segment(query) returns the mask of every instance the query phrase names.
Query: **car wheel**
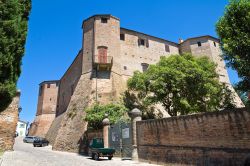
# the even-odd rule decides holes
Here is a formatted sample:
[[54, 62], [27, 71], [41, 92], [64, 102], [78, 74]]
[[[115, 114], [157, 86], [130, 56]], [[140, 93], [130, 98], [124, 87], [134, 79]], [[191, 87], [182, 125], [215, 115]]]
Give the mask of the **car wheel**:
[[109, 156], [108, 159], [111, 160], [112, 158], [112, 156]]
[[94, 160], [98, 161], [99, 159], [99, 157], [97, 153], [95, 153], [94, 156]]

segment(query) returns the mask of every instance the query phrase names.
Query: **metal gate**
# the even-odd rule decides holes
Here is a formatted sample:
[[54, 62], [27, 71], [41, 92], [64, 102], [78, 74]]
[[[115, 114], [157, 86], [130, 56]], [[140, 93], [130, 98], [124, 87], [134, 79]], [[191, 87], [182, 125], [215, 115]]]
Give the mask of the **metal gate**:
[[119, 122], [115, 124], [111, 126], [110, 125], [109, 134], [109, 143], [110, 147], [115, 148], [116, 152], [115, 154], [116, 156], [120, 156], [123, 159], [131, 159], [132, 155], [132, 130], [131, 123]]

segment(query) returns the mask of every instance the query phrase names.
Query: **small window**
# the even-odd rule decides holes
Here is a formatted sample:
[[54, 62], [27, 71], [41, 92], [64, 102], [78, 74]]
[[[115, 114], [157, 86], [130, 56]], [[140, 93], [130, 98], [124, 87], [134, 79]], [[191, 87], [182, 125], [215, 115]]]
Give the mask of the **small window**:
[[127, 70], [127, 66], [124, 66], [124, 70]]
[[147, 70], [149, 66], [149, 64], [145, 63], [140, 64], [142, 65], [142, 70], [143, 72], [147, 71]]
[[125, 38], [125, 34], [120, 34], [120, 40], [123, 40], [124, 42]]
[[74, 85], [71, 85], [71, 95], [73, 95], [74, 91]]
[[101, 18], [101, 23], [107, 23], [108, 21], [108, 19], [106, 18]]
[[41, 96], [42, 92], [42, 90], [43, 86], [41, 85], [39, 89], [39, 96]]
[[19, 128], [25, 128], [25, 124], [21, 124], [20, 123]]
[[199, 48], [201, 46], [201, 42], [199, 42], [201, 41], [197, 42]]
[[50, 88], [50, 84], [47, 84], [47, 88]]
[[216, 42], [213, 42], [214, 46], [215, 48], [216, 46]]
[[165, 48], [166, 53], [167, 52], [170, 52], [169, 44], [168, 46], [166, 43]]
[[145, 46], [145, 40], [143, 39], [138, 39], [138, 46], [143, 45], [141, 46]]

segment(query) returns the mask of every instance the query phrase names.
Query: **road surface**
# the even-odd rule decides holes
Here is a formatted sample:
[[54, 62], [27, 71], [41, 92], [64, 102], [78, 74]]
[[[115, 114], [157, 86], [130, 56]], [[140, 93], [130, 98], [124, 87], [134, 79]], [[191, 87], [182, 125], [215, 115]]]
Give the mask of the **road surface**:
[[120, 166], [154, 166], [156, 165], [145, 163], [141, 163], [128, 160], [122, 160], [119, 158], [115, 158], [115, 157], [111, 160], [105, 159], [105, 158], [99, 161], [92, 160], [90, 157], [83, 156], [78, 154], [65, 152], [53, 151], [51, 146], [41, 147], [35, 147], [34, 148], [32, 144], [24, 143], [22, 142], [22, 138], [18, 137], [15, 142], [14, 149], [14, 151], [5, 152], [3, 156], [2, 157], [2, 161], [1, 166], [84, 166]]

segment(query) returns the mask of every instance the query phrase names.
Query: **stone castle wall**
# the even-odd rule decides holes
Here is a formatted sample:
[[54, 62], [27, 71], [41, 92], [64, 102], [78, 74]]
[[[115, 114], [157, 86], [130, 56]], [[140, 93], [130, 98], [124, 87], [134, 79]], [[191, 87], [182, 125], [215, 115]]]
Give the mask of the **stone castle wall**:
[[56, 112], [57, 99], [58, 93], [58, 81], [46, 81], [40, 84], [38, 100], [37, 112], [36, 115], [47, 114], [55, 114]]
[[183, 164], [204, 165], [241, 165], [248, 154], [250, 154], [250, 112], [245, 110], [236, 110], [234, 111], [225, 111], [210, 113], [206, 113], [175, 117], [137, 122], [137, 140], [139, 159], [142, 161], [147, 161], [160, 164], [173, 163]]
[[[68, 151], [73, 152], [79, 152], [80, 139], [81, 137], [87, 129], [87, 123], [84, 119], [85, 115], [84, 109], [89, 106], [93, 103], [93, 99], [91, 97], [91, 88], [85, 88], [87, 87], [91, 87], [92, 82], [91, 82], [90, 78], [92, 73], [86, 73], [88, 74], [81, 75], [75, 90], [71, 98], [69, 105], [67, 109], [64, 113], [59, 116], [56, 117], [51, 126], [52, 126], [48, 132], [47, 137], [52, 144], [54, 150]], [[53, 133], [56, 132], [56, 134], [50, 134]]]
[[[202, 49], [204, 48], [194, 48], [190, 46], [191, 39], [183, 43], [183, 45], [172, 42], [123, 28], [120, 28], [120, 20], [110, 15], [99, 15], [89, 18], [83, 22], [83, 43], [82, 48], [74, 61], [61, 79], [58, 98], [58, 106], [56, 114], [56, 118], [52, 124], [50, 129], [47, 134], [48, 139], [53, 143], [53, 148], [57, 150], [63, 150], [75, 152], [79, 151], [79, 142], [81, 135], [83, 135], [87, 128], [87, 122], [84, 121], [84, 109], [90, 106], [96, 101], [105, 104], [112, 102], [119, 102], [121, 93], [126, 89], [126, 82], [128, 78], [130, 78], [135, 70], [142, 71], [142, 63], [151, 64], [157, 63], [161, 56], [167, 56], [171, 54], [178, 54], [179, 52], [196, 50], [198, 53], [198, 49]], [[111, 56], [113, 59], [112, 68], [105, 70], [99, 70], [95, 61], [95, 57], [98, 53], [101, 46], [107, 48], [107, 56]], [[208, 41], [206, 39], [204, 52], [212, 56]], [[138, 39], [145, 39], [145, 46], [138, 45]], [[125, 34], [125, 41], [120, 40], [120, 33]], [[101, 18], [107, 18], [107, 22], [103, 23]], [[169, 50], [165, 48], [168, 46]]]
[[66, 111], [68, 105], [74, 92], [77, 85], [79, 79], [81, 75], [82, 69], [81, 71], [82, 65], [82, 51], [80, 51], [69, 68], [68, 69], [63, 76], [60, 81], [60, 86], [58, 92], [58, 96], [57, 105], [58, 105], [56, 114], [57, 116]]
[[[153, 64], [157, 63], [160, 59], [161, 56], [166, 56], [172, 54], [179, 54], [179, 51], [178, 44], [168, 41], [151, 36], [140, 33], [122, 28], [121, 29], [121, 34], [125, 34], [125, 40], [119, 40], [121, 50], [120, 53], [121, 57], [120, 64], [122, 70], [121, 74], [128, 76], [132, 76], [134, 71], [139, 70], [137, 71], [142, 71], [142, 63]], [[148, 40], [148, 47], [145, 43], [144, 47], [143, 45], [138, 46], [138, 39], [144, 39], [146, 43]], [[169, 51], [166, 51], [165, 48], [166, 45], [169, 46]]]
[[50, 126], [54, 119], [55, 118], [57, 103], [58, 89], [59, 81], [45, 81], [39, 84], [39, 92], [37, 109], [36, 116], [34, 120], [31, 124], [30, 126], [28, 135], [32, 136], [36, 136], [45, 137], [46, 134], [50, 127]]
[[35, 119], [31, 125], [29, 130], [29, 134], [30, 136], [34, 136], [45, 137], [45, 136], [49, 129], [52, 123], [55, 118], [55, 114], [40, 114], [42, 115], [37, 115]]
[[14, 141], [16, 129], [17, 124], [18, 120], [18, 112], [20, 96], [20, 92], [18, 92], [16, 96], [17, 97], [14, 97], [10, 105], [4, 111], [0, 113], [0, 151], [3, 150], [3, 151], [8, 150], [13, 150]]

